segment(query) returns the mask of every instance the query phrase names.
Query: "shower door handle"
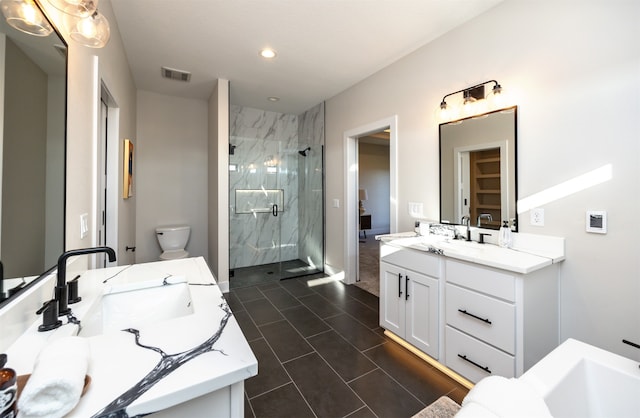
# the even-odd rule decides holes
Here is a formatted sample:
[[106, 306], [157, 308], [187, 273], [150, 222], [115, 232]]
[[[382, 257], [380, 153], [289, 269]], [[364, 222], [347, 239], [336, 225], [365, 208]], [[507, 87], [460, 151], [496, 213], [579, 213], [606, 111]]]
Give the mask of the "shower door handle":
[[278, 215], [278, 205], [276, 204], [275, 203], [272, 207], [272, 213], [274, 217], [277, 217]]

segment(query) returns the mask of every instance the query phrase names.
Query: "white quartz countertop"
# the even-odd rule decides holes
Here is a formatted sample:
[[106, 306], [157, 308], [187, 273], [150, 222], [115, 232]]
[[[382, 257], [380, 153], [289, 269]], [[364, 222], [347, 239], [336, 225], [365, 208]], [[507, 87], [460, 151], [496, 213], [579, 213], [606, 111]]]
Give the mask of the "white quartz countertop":
[[416, 250], [435, 253], [454, 259], [471, 262], [478, 264], [523, 274], [527, 274], [552, 264], [557, 261], [561, 261], [565, 257], [558, 257], [554, 258], [540, 255], [516, 249], [504, 248], [491, 244], [480, 244], [476, 242], [469, 242], [462, 240], [455, 240], [439, 235], [431, 235], [421, 236], [411, 232], [376, 236], [376, 238], [386, 244], [403, 248], [410, 248]]
[[[169, 277], [178, 277], [189, 284], [194, 313], [153, 323], [139, 327], [139, 345], [133, 333], [122, 331], [109, 331], [99, 335], [87, 337], [90, 345], [91, 358], [87, 374], [91, 377], [91, 384], [77, 406], [67, 417], [87, 417], [100, 416], [113, 410], [103, 411], [108, 406], [126, 399], [126, 415], [131, 416], [147, 414], [179, 404], [257, 375], [257, 361], [203, 258], [199, 258], [165, 261], [87, 271], [79, 278], [81, 302], [71, 305], [74, 315], [81, 319], [101, 300], [106, 286], [124, 286], [163, 280]], [[37, 332], [41, 317], [36, 317], [32, 326], [8, 349], [10, 365], [19, 375], [31, 373], [36, 355], [52, 339], [76, 334], [77, 326], [62, 318], [65, 325], [53, 331]], [[156, 383], [131, 399], [130, 389], [135, 387], [152, 372], [159, 377]], [[178, 368], [170, 360], [186, 352], [194, 353], [187, 361], [182, 360]]]

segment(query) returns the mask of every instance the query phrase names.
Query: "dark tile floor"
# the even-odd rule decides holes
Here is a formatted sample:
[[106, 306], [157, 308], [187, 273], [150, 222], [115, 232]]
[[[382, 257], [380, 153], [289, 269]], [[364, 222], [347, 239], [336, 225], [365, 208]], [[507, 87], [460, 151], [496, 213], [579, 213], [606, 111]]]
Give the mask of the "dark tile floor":
[[383, 331], [378, 325], [378, 298], [355, 286], [347, 286], [339, 282], [321, 283], [322, 275], [272, 282], [232, 290], [226, 296], [237, 320], [258, 359], [258, 375], [245, 381], [245, 417], [410, 417], [443, 395], [447, 395], [459, 404], [467, 392], [465, 388], [384, 336]]

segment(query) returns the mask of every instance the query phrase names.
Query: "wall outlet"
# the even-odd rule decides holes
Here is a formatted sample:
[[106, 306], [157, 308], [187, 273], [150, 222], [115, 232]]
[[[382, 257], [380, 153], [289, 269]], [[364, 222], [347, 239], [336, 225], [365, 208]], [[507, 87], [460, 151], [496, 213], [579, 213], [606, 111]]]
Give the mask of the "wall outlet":
[[535, 208], [530, 211], [530, 224], [534, 226], [544, 226], [544, 209], [540, 208]]

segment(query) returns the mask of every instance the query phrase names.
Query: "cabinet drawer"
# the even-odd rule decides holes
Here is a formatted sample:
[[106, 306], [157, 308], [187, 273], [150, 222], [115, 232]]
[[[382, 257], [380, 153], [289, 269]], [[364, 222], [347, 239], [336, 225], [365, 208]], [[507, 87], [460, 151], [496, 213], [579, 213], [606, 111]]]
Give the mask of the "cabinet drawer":
[[454, 283], [464, 287], [476, 290], [511, 302], [515, 302], [515, 277], [492, 269], [480, 267], [447, 259], [445, 265], [447, 282]]
[[505, 353], [446, 325], [445, 335], [446, 341], [446, 366], [475, 383], [485, 377], [495, 375], [507, 377], [515, 377], [515, 361], [514, 357]]
[[475, 337], [512, 354], [515, 354], [515, 306], [510, 303], [500, 300], [448, 283], [446, 287], [446, 323]]
[[381, 261], [393, 264], [404, 268], [422, 273], [435, 278], [440, 278], [440, 260], [439, 256], [434, 255], [423, 252], [417, 250], [403, 249], [387, 245], [383, 245], [384, 251], [381, 251]]

